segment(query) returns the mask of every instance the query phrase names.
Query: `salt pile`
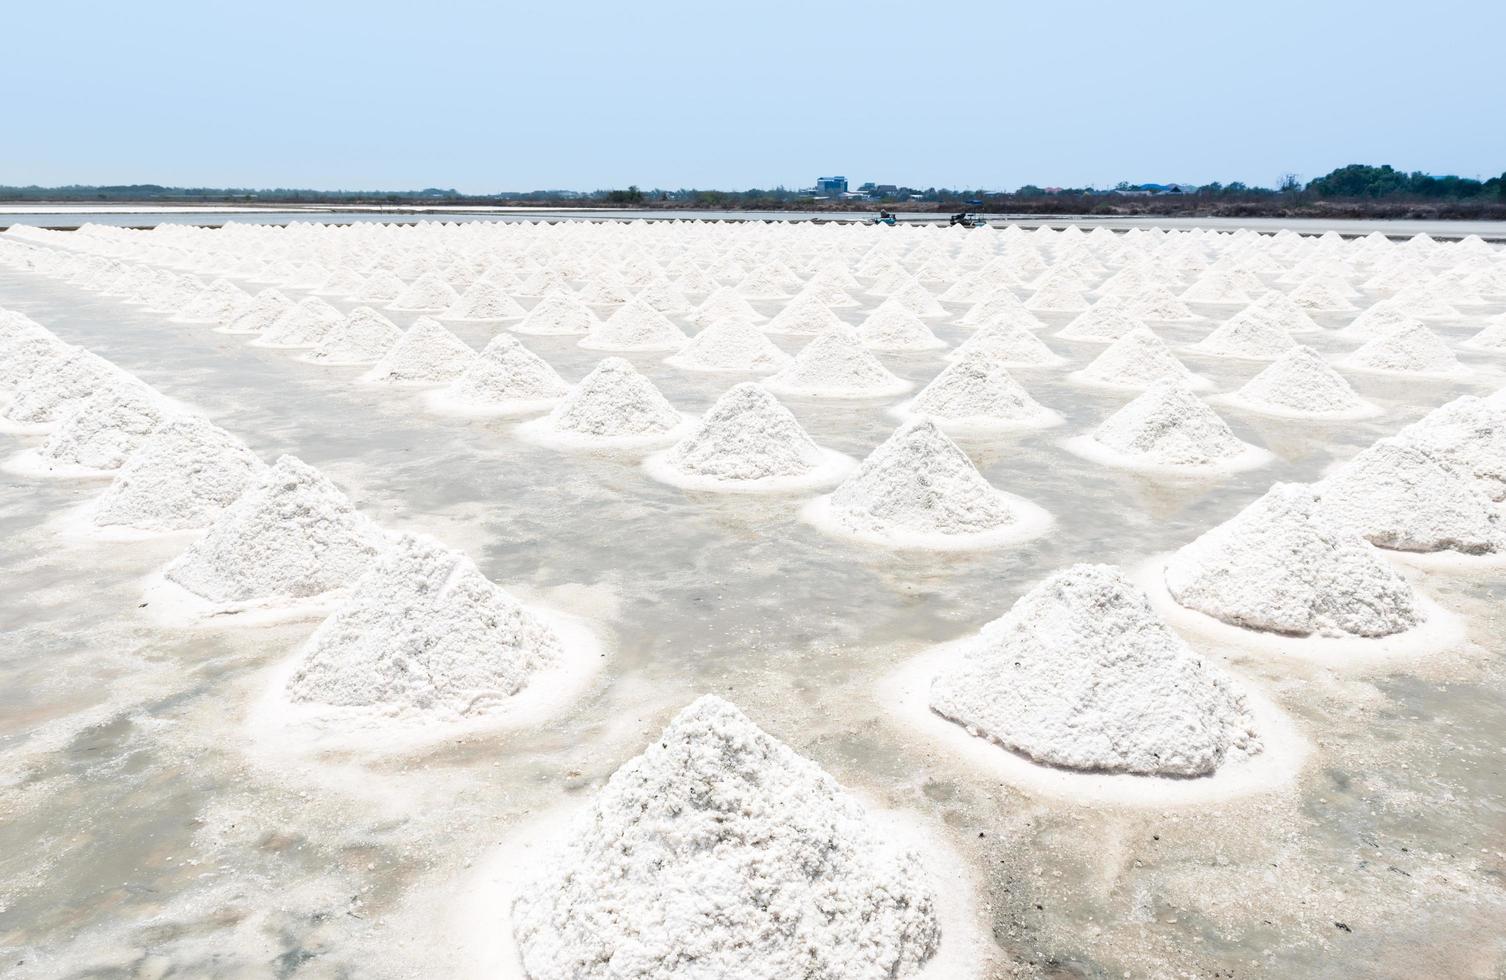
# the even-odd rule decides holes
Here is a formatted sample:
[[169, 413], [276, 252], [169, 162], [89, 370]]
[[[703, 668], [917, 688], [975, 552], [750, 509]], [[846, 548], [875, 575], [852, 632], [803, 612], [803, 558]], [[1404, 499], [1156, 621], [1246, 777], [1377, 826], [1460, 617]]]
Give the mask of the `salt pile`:
[[624, 304], [577, 344], [583, 349], [606, 351], [654, 351], [679, 350], [690, 339], [664, 315], [635, 299]]
[[586, 334], [599, 325], [600, 321], [588, 307], [563, 291], [548, 293], [513, 329], [517, 333], [535, 335], [567, 335]]
[[1325, 511], [1344, 526], [1359, 533], [1377, 547], [1415, 552], [1455, 551], [1470, 554], [1496, 553], [1506, 549], [1506, 521], [1487, 495], [1467, 476], [1457, 473], [1428, 452], [1399, 439], [1383, 439], [1356, 456], [1317, 485]]
[[1165, 380], [1178, 380], [1191, 387], [1200, 389], [1212, 386], [1210, 381], [1194, 374], [1173, 354], [1169, 347], [1147, 328], [1136, 328], [1115, 341], [1085, 368], [1070, 375], [1075, 380], [1111, 387], [1140, 390]]
[[986, 353], [990, 359], [1002, 365], [1012, 367], [1034, 367], [1061, 364], [1066, 360], [1055, 353], [1031, 331], [1023, 327], [996, 322], [989, 322], [977, 328], [972, 335], [947, 356], [952, 361], [960, 360], [976, 350]]
[[4, 419], [18, 429], [38, 429], [50, 427], [76, 409], [102, 385], [129, 379], [107, 361], [82, 348], [49, 348], [49, 353], [38, 359], [35, 369], [18, 384], [14, 395], [4, 412]]
[[1414, 321], [1397, 327], [1391, 332], [1371, 340], [1345, 358], [1342, 364], [1352, 368], [1379, 372], [1417, 374], [1451, 377], [1460, 376], [1470, 373], [1470, 369], [1461, 364], [1442, 339], [1421, 324]]
[[820, 299], [813, 295], [802, 294], [797, 296], [763, 327], [766, 332], [780, 334], [816, 336], [830, 328], [842, 325], [840, 318]]
[[442, 318], [448, 320], [479, 322], [525, 317], [526, 312], [519, 304], [494, 284], [482, 281], [472, 285], [443, 313]]
[[944, 429], [997, 430], [1047, 427], [1061, 422], [1060, 416], [1036, 402], [988, 350], [980, 345], [973, 347], [949, 365], [912, 399], [896, 407], [895, 413], [901, 417], [924, 416], [933, 419]]
[[1040, 763], [1084, 772], [1189, 778], [1210, 776], [1228, 761], [1261, 751], [1244, 698], [1223, 676], [1213, 670], [1155, 615], [1146, 597], [1110, 565], [1079, 564], [1051, 576], [1020, 598], [1004, 616], [990, 623], [942, 668], [931, 684], [929, 704], [935, 712], [1008, 749]]
[[304, 600], [346, 587], [362, 575], [385, 545], [381, 532], [369, 520], [357, 512], [344, 494], [319, 472], [291, 456], [282, 456], [234, 503], [219, 515], [205, 533], [163, 571], [165, 580], [214, 605]]
[[1322, 330], [1306, 310], [1294, 302], [1286, 294], [1270, 290], [1254, 302], [1244, 311], [1267, 320], [1288, 333], [1316, 332]]
[[362, 306], [351, 311], [342, 322], [331, 329], [315, 349], [307, 356], [309, 360], [336, 365], [366, 364], [379, 360], [404, 334], [391, 320], [371, 308]]
[[511, 596], [485, 578], [468, 557], [428, 538], [404, 533], [355, 584], [348, 598], [321, 624], [298, 654], [298, 664], [285, 689], [291, 703], [364, 711], [391, 718], [452, 722], [485, 715], [520, 693], [535, 674], [557, 666], [564, 649], [558, 636]]
[[499, 334], [474, 358], [470, 360], [458, 378], [445, 389], [434, 394], [432, 401], [442, 407], [501, 415], [548, 410], [569, 392], [569, 386], [549, 364], [530, 351], [511, 335]]
[[1110, 302], [1100, 301], [1078, 315], [1055, 335], [1065, 339], [1108, 343], [1116, 340], [1133, 330], [1146, 328], [1144, 322], [1129, 312], [1116, 301]]
[[1355, 305], [1332, 284], [1320, 279], [1311, 279], [1291, 291], [1289, 298], [1298, 306], [1309, 311], [1348, 311], [1356, 309]]
[[1172, 555], [1164, 568], [1164, 582], [1176, 603], [1238, 627], [1294, 636], [1337, 636], [1381, 637], [1407, 631], [1424, 620], [1410, 587], [1360, 535], [1341, 526], [1325, 512], [1318, 494], [1309, 486], [1280, 483], [1231, 519], [1211, 529]]
[[775, 371], [789, 363], [791, 359], [754, 325], [740, 318], [730, 318], [715, 321], [702, 329], [679, 351], [665, 360], [668, 365], [693, 371], [758, 373]]
[[459, 300], [459, 295], [447, 282], [432, 274], [425, 274], [409, 285], [393, 298], [388, 308], [401, 311], [433, 312], [437, 313], [453, 307]]
[[1417, 322], [1412, 316], [1388, 301], [1375, 304], [1362, 313], [1340, 332], [1344, 336], [1362, 338], [1367, 340], [1389, 335], [1402, 326], [1413, 324]]
[[886, 352], [910, 352], [944, 348], [948, 345], [938, 338], [916, 314], [902, 304], [887, 299], [857, 328], [857, 335], [866, 348]]
[[1272, 360], [1298, 346], [1292, 336], [1272, 320], [1254, 315], [1247, 311], [1241, 311], [1192, 347], [1195, 352], [1215, 356], [1262, 360]]
[[222, 510], [238, 499], [266, 468], [262, 462], [234, 437], [199, 417], [177, 415], [158, 427], [122, 465], [112, 483], [90, 508], [89, 519], [98, 528], [118, 527], [149, 532], [167, 532], [206, 527]]
[[1045, 531], [1051, 517], [1031, 503], [992, 487], [970, 460], [930, 419], [922, 417], [904, 424], [861, 463], [857, 471], [831, 493], [808, 506], [804, 516], [815, 525], [836, 534], [888, 546], [945, 549], [976, 548], [1022, 540]]
[[1278, 417], [1340, 420], [1360, 418], [1378, 414], [1380, 409], [1357, 394], [1347, 381], [1329, 366], [1318, 352], [1309, 347], [1300, 346], [1282, 355], [1234, 393], [1216, 399], [1226, 404]]
[[692, 314], [692, 320], [700, 325], [727, 318], [738, 317], [754, 322], [760, 322], [766, 319], [742, 296], [734, 289], [722, 287], [714, 291]]
[[1183, 471], [1228, 471], [1258, 465], [1270, 459], [1267, 453], [1238, 439], [1225, 422], [1186, 386], [1175, 380], [1157, 383], [1108, 418], [1088, 436], [1070, 440], [1067, 447], [1085, 456], [1114, 465]]
[[100, 388], [62, 421], [38, 452], [38, 460], [45, 468], [66, 470], [76, 467], [87, 470], [106, 471], [119, 469], [171, 412], [158, 393], [136, 381], [120, 381]]
[[830, 330], [818, 336], [797, 353], [793, 361], [767, 380], [766, 387], [775, 394], [832, 398], [861, 398], [882, 397], [906, 393], [912, 384], [894, 375], [864, 347], [850, 328], [843, 327]]
[[1506, 353], [1506, 315], [1494, 319], [1484, 328], [1460, 345], [1465, 348], [1496, 353]]
[[400, 384], [447, 384], [458, 379], [478, 356], [473, 349], [436, 320], [429, 317], [420, 317], [386, 352], [372, 369], [362, 376], [363, 381]]
[[676, 411], [649, 379], [638, 372], [624, 358], [606, 358], [573, 388], [546, 417], [521, 424], [518, 433], [541, 442], [583, 447], [618, 447], [627, 448], [671, 442], [688, 426], [686, 418]]
[[1398, 432], [1398, 438], [1427, 451], [1474, 480], [1488, 496], [1497, 501], [1506, 499], [1506, 399], [1499, 393], [1486, 400], [1466, 395], [1442, 406]]
[[1143, 319], [1167, 322], [1190, 321], [1201, 319], [1186, 304], [1163, 287], [1151, 286], [1131, 295], [1127, 301], [1126, 306], [1131, 313]]
[[229, 322], [252, 302], [252, 297], [239, 287], [223, 279], [218, 279], [198, 293], [178, 309], [176, 319], [194, 322]]
[[292, 305], [285, 310], [253, 341], [252, 345], [276, 348], [315, 348], [344, 318], [339, 312], [317, 297], [311, 297], [302, 303]]
[[729, 703], [706, 695], [681, 712], [647, 750], [614, 773], [570, 835], [522, 890], [511, 910], [511, 923], [525, 972], [539, 980], [697, 980], [722, 977], [743, 980], [892, 980], [915, 975], [940, 947], [940, 927], [920, 858], [897, 849], [866, 811], [821, 769], [760, 729]]
[[810, 437], [795, 417], [759, 384], [742, 383], [725, 392], [707, 412], [694, 431], [666, 451], [649, 458], [644, 465], [650, 475], [664, 482], [690, 489], [718, 491], [788, 491], [833, 481], [849, 469], [852, 461], [841, 454], [820, 448]]
[[226, 333], [260, 333], [266, 329], [283, 313], [295, 304], [288, 297], [274, 288], [268, 288], [260, 291], [231, 319], [219, 331]]

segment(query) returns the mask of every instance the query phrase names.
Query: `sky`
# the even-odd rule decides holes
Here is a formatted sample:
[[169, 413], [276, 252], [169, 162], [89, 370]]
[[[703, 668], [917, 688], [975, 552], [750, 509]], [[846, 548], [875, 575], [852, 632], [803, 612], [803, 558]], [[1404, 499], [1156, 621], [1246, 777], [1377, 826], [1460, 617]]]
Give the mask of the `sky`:
[[924, 187], [1110, 186], [1122, 180], [1274, 184], [1288, 171], [1308, 180], [1346, 163], [1389, 163], [1401, 169], [1489, 177], [1506, 171], [1506, 85], [1500, 77], [1504, 0], [1303, 0], [1160, 2], [970, 0], [717, 3], [496, 0], [261, 0], [7, 3], [0, 23], [0, 184], [120, 184], [347, 189], [451, 187], [470, 193], [537, 189], [806, 187], [820, 175]]

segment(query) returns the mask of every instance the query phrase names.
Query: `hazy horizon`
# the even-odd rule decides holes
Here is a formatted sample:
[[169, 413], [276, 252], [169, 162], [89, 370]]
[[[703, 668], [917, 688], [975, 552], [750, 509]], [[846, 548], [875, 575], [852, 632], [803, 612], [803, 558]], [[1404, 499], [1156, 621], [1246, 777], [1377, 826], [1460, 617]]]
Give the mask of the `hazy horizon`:
[[1402, 170], [1487, 178], [1506, 170], [1506, 127], [1500, 126], [1495, 63], [1506, 5], [1455, 0], [1420, 8], [1393, 2], [1310, 5], [1285, 0], [1241, 9], [1169, 2], [1143, 12], [1083, 1], [1044, 8], [1009, 3], [955, 2], [916, 7], [886, 2], [815, 7], [778, 0], [745, 12], [663, 0], [622, 9], [574, 2], [506, 13], [472, 0], [438, 0], [420, 21], [393, 0], [306, 9], [284, 0], [233, 10], [165, 0], [152, 6], [97, 10], [75, 1], [8, 12], [13, 37], [35, 39], [8, 52], [0, 71], [12, 100], [0, 184], [155, 184], [175, 186], [389, 190], [441, 187], [477, 194], [545, 189], [806, 187], [819, 175], [914, 186], [1011, 190], [1023, 184], [1110, 187], [1119, 181], [1274, 184], [1288, 171], [1309, 179], [1349, 163], [1391, 164]]

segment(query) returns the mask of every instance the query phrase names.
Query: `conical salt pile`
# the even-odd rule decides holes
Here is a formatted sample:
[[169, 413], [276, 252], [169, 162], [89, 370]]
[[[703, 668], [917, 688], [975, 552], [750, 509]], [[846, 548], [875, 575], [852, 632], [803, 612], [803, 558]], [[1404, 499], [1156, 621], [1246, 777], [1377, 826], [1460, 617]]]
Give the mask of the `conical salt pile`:
[[362, 377], [366, 381], [401, 384], [447, 384], [457, 379], [478, 357], [474, 350], [435, 319], [421, 316], [387, 351], [372, 369]]
[[1027, 310], [1043, 312], [1079, 312], [1089, 309], [1089, 304], [1081, 290], [1070, 285], [1062, 280], [1056, 279], [1037, 290], [1024, 304]]
[[314, 348], [325, 339], [344, 318], [339, 312], [317, 297], [311, 297], [302, 303], [294, 304], [282, 312], [252, 343], [257, 346], [280, 348]]
[[830, 525], [836, 532], [887, 545], [942, 548], [983, 546], [1041, 530], [1049, 520], [1032, 504], [995, 488], [982, 476], [967, 455], [942, 433], [932, 420], [922, 417], [904, 424], [863, 460], [856, 472], [808, 512], [813, 521]]
[[792, 414], [759, 384], [741, 383], [723, 394], [703, 417], [696, 429], [668, 450], [649, 459], [645, 465], [650, 475], [669, 483], [694, 489], [721, 490], [791, 489], [826, 480], [850, 463], [845, 456], [819, 448]]
[[1132, 314], [1116, 301], [1110, 302], [1100, 301], [1081, 313], [1055, 335], [1065, 339], [1110, 343], [1137, 329], [1145, 329], [1146, 325], [1140, 318]]
[[966, 325], [980, 324], [994, 321], [1001, 318], [1032, 316], [1018, 298], [1006, 288], [1001, 287], [990, 296], [974, 304], [964, 315], [961, 322]]
[[613, 357], [604, 360], [574, 387], [546, 417], [526, 423], [519, 428], [520, 432], [572, 444], [629, 446], [667, 441], [685, 426], [685, 421], [648, 378], [639, 373], [625, 359]]
[[357, 512], [344, 494], [319, 472], [291, 456], [282, 456], [233, 504], [224, 510], [193, 545], [165, 568], [164, 578], [212, 604], [306, 599], [351, 585], [370, 566], [373, 558], [386, 546], [381, 533], [373, 523]]
[[517, 333], [533, 335], [568, 335], [587, 334], [601, 323], [595, 313], [582, 303], [564, 291], [555, 291], [548, 294], [512, 329]]
[[334, 327], [308, 356], [309, 360], [332, 364], [346, 365], [372, 363], [379, 359], [402, 338], [402, 331], [390, 320], [370, 307], [361, 306], [351, 311], [342, 322]]
[[1162, 286], [1150, 286], [1131, 295], [1127, 300], [1125, 305], [1129, 312], [1143, 319], [1166, 322], [1193, 321], [1200, 318], [1184, 302]]
[[1325, 512], [1378, 547], [1412, 552], [1456, 551], [1472, 555], [1506, 551], [1506, 520], [1474, 480], [1453, 470], [1428, 452], [1399, 439], [1383, 439], [1353, 458], [1317, 485]]
[[1494, 319], [1484, 328], [1460, 345], [1465, 348], [1496, 353], [1506, 353], [1506, 315]]
[[219, 330], [226, 333], [260, 333], [266, 329], [284, 312], [296, 304], [285, 295], [272, 287], [260, 291]]
[[193, 322], [227, 322], [233, 319], [252, 302], [252, 297], [239, 287], [225, 279], [218, 279], [200, 291], [178, 309], [175, 319]]
[[107, 361], [82, 348], [70, 347], [56, 350], [56, 356], [43, 358], [26, 378], [18, 383], [14, 396], [4, 412], [4, 419], [18, 426], [29, 427], [50, 427], [75, 410], [101, 386], [131, 379]]
[[1320, 279], [1311, 279], [1297, 287], [1288, 294], [1290, 299], [1298, 306], [1309, 311], [1348, 311], [1356, 309], [1355, 305], [1344, 295], [1331, 284]]
[[1359, 418], [1379, 413], [1378, 408], [1358, 395], [1345, 379], [1341, 376], [1313, 348], [1302, 346], [1283, 354], [1232, 395], [1224, 396], [1223, 402], [1278, 417], [1325, 419]]
[[1236, 626], [1296, 636], [1307, 635], [1381, 637], [1402, 632], [1420, 624], [1423, 618], [1411, 589], [1370, 544], [1329, 517], [1312, 487], [1281, 483], [1227, 522], [1210, 530], [1175, 553], [1164, 568], [1164, 581], [1175, 602]]
[[832, 327], [839, 326], [843, 323], [822, 300], [813, 295], [802, 294], [797, 296], [762, 328], [769, 333], [815, 336]]
[[1369, 340], [1389, 335], [1401, 327], [1417, 323], [1413, 316], [1388, 301], [1375, 304], [1362, 313], [1339, 333], [1346, 336]]
[[178, 415], [160, 425], [121, 467], [113, 482], [91, 507], [90, 519], [97, 527], [121, 527], [148, 532], [166, 532], [207, 527], [220, 512], [238, 499], [266, 468], [264, 464], [234, 437], [200, 417]]
[[761, 322], [767, 318], [758, 312], [748, 301], [735, 290], [727, 287], [721, 287], [708, 296], [690, 317], [695, 322], [702, 325], [722, 319], [740, 317], [753, 322]]
[[1447, 376], [1460, 376], [1470, 373], [1470, 369], [1461, 364], [1442, 339], [1421, 324], [1414, 321], [1397, 327], [1394, 331], [1371, 340], [1345, 358], [1343, 364], [1348, 367], [1372, 371]]
[[793, 361], [767, 380], [766, 387], [775, 394], [833, 398], [864, 398], [897, 395], [910, 390], [912, 384], [894, 375], [871, 353], [864, 348], [850, 328], [842, 327], [827, 331], [814, 339], [797, 353]]
[[1192, 350], [1208, 355], [1258, 360], [1272, 360], [1297, 347], [1296, 341], [1271, 319], [1260, 317], [1242, 310], [1193, 346]]
[[666, 359], [665, 363], [683, 369], [696, 371], [761, 373], [775, 371], [789, 363], [791, 359], [754, 325], [740, 318], [730, 318], [712, 322], [695, 335], [681, 350]]
[[158, 393], [135, 380], [120, 380], [100, 387], [63, 420], [37, 453], [43, 466], [65, 468], [76, 467], [105, 471], [118, 469], [171, 413]]
[[1398, 438], [1427, 451], [1459, 472], [1468, 476], [1493, 500], [1506, 500], [1506, 401], [1500, 393], [1487, 399], [1466, 395], [1442, 406], [1416, 422], [1404, 427], [1398, 434]]
[[1040, 763], [1079, 771], [1174, 777], [1211, 777], [1225, 762], [1261, 751], [1243, 695], [1211, 668], [1156, 616], [1145, 596], [1110, 565], [1079, 564], [1051, 576], [1020, 598], [1004, 616], [986, 625], [935, 677], [930, 688], [930, 708], [974, 733]]
[[857, 335], [866, 348], [884, 352], [910, 352], [944, 348], [948, 345], [938, 338], [918, 316], [902, 304], [896, 302], [891, 299], [884, 302], [857, 327]]
[[509, 414], [548, 410], [570, 391], [569, 386], [549, 364], [530, 351], [511, 335], [499, 334], [469, 363], [455, 381], [436, 396], [436, 401], [449, 407], [501, 414]]
[[40, 326], [31, 325], [0, 342], [0, 389], [14, 390], [26, 383], [33, 374], [51, 372], [78, 349], [66, 343]]
[[689, 341], [689, 337], [661, 313], [634, 299], [619, 307], [609, 318], [577, 343], [583, 349], [605, 351], [659, 351], [678, 350]]
[[1212, 387], [1208, 380], [1192, 373], [1156, 335], [1146, 328], [1137, 328], [1115, 341], [1085, 368], [1073, 374], [1072, 378], [1094, 384], [1127, 389], [1142, 390], [1164, 380], [1177, 380], [1194, 388]]
[[930, 417], [944, 428], [954, 427], [972, 429], [1010, 429], [1044, 427], [1060, 422], [1060, 417], [1034, 400], [1024, 388], [1012, 378], [1005, 367], [982, 346], [974, 346], [942, 371], [912, 399], [897, 408], [898, 414]]
[[950, 360], [957, 361], [977, 350], [985, 352], [993, 362], [1010, 367], [1048, 366], [1062, 363], [1066, 360], [1055, 353], [1031, 331], [1023, 327], [994, 321], [977, 328], [972, 335], [947, 356]]
[[387, 308], [395, 310], [439, 313], [455, 305], [459, 299], [459, 294], [446, 282], [434, 274], [425, 274], [410, 284], [393, 299]]
[[1119, 462], [1159, 467], [1190, 468], [1226, 466], [1265, 455], [1254, 447], [1239, 440], [1220, 417], [1180, 381], [1164, 381], [1153, 386], [1113, 414], [1092, 432], [1088, 439], [1098, 447], [1105, 449]]
[[485, 714], [525, 689], [534, 674], [557, 665], [563, 652], [560, 638], [517, 601], [486, 578], [468, 557], [426, 537], [404, 533], [355, 584], [349, 597], [313, 634], [299, 653], [299, 664], [287, 683], [286, 694], [292, 703], [370, 710], [386, 717], [457, 721]]
[[524, 317], [527, 311], [497, 286], [489, 282], [481, 281], [471, 285], [440, 317], [446, 320], [482, 322]]
[[681, 712], [643, 754], [627, 762], [610, 778], [558, 851], [540, 862], [541, 872], [521, 889], [510, 914], [525, 973], [540, 980], [708, 980], [713, 977], [746, 980], [901, 980], [915, 975], [940, 947], [940, 928], [924, 870], [916, 856], [895, 846], [892, 838], [827, 773], [757, 727], [734, 706], [714, 696], [704, 696]]

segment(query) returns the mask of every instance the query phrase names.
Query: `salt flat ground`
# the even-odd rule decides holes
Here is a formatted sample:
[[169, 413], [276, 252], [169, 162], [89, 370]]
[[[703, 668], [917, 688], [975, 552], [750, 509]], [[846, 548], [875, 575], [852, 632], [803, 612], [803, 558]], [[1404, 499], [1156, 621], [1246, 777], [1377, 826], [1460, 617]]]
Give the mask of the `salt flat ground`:
[[[1461, 393], [1486, 393], [1491, 385], [1347, 375], [1385, 414], [1346, 423], [1281, 422], [1220, 408], [1240, 436], [1275, 453], [1276, 464], [1209, 483], [1177, 484], [1098, 466], [1056, 446], [1129, 400], [1065, 380], [1103, 347], [1047, 338], [1071, 366], [1011, 373], [1068, 424], [1039, 432], [959, 439], [993, 484], [1044, 505], [1058, 520], [1052, 535], [1017, 547], [982, 553], [897, 553], [832, 539], [796, 519], [800, 498], [686, 493], [648, 479], [633, 458], [560, 453], [513, 438], [511, 421], [450, 419], [424, 410], [421, 393], [354, 383], [362, 368], [322, 368], [28, 273], [0, 272], [0, 306], [16, 309], [200, 411], [269, 460], [287, 451], [324, 471], [385, 527], [423, 529], [472, 555], [490, 578], [517, 594], [571, 609], [599, 626], [611, 649], [588, 694], [546, 727], [466, 739], [381, 762], [283, 762], [256, 756], [241, 723], [266, 669], [289, 654], [316, 624], [185, 632], [159, 628], [141, 607], [141, 580], [182, 549], [183, 540], [111, 545], [63, 538], [54, 520], [104, 486], [101, 482], [0, 478], [0, 973], [21, 977], [413, 976], [442, 940], [407, 908], [413, 895], [442, 894], [519, 825], [588, 794], [695, 696], [714, 691], [865, 797], [911, 816], [966, 857], [994, 931], [1000, 976], [1499, 976], [1506, 958], [1506, 758], [1505, 573], [1416, 573], [1420, 589], [1468, 619], [1468, 641], [1446, 652], [1352, 669], [1202, 645], [1199, 649], [1284, 707], [1313, 747], [1295, 785], [1266, 795], [1180, 808], [1084, 805], [1029, 794], [915, 738], [882, 704], [877, 682], [922, 649], [975, 632], [1045, 574], [1082, 559], [1135, 567], [1233, 515], [1278, 479], [1304, 481]], [[860, 458], [894, 429], [889, 403], [783, 399], [820, 444]], [[681, 410], [699, 413], [736, 378], [674, 371], [654, 355], [629, 355]], [[569, 337], [520, 338], [573, 382], [600, 359]], [[1262, 365], [1184, 355], [1188, 364], [1230, 391]], [[923, 384], [945, 364], [944, 353], [883, 357], [894, 372]], [[1202, 337], [1213, 323], [1156, 326], [1174, 348]], [[454, 330], [479, 348], [497, 326], [459, 323]], [[954, 346], [971, 331], [950, 317], [935, 328]], [[1356, 346], [1327, 334], [1301, 340], [1329, 351]], [[4, 456], [36, 441], [0, 435]], [[1454, 342], [1479, 327], [1434, 327]], [[774, 338], [792, 352], [805, 338]]]

